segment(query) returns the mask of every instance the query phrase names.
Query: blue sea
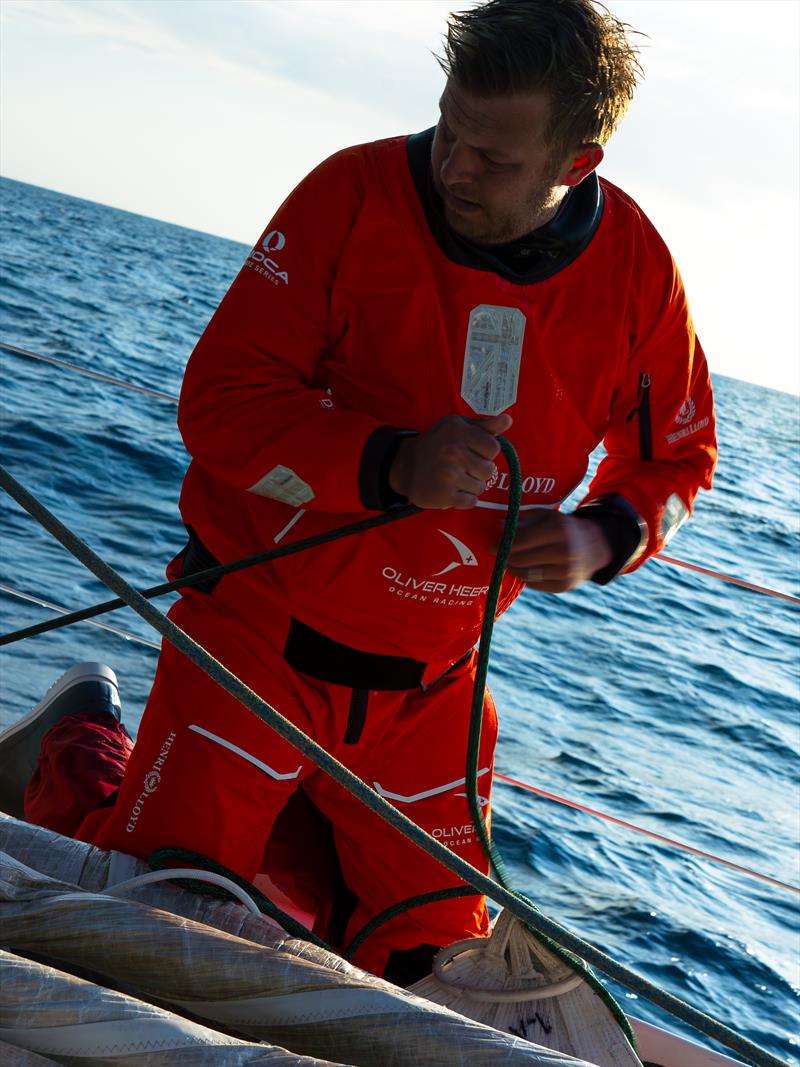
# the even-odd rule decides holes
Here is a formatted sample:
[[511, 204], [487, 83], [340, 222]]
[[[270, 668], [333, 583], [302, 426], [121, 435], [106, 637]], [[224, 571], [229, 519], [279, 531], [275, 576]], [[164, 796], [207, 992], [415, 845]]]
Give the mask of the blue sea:
[[[799, 883], [798, 711], [800, 607], [657, 561], [605, 588], [592, 586], [564, 596], [525, 594], [497, 625], [490, 678], [501, 713], [498, 771], [789, 883]], [[554, 917], [629, 966], [794, 1064], [800, 1063], [796, 1021], [800, 951], [796, 895], [500, 782], [495, 789], [495, 837], [517, 886]], [[241, 244], [4, 179], [0, 183], [0, 340], [176, 396], [186, 359], [248, 251]], [[141, 588], [162, 581], [164, 564], [184, 541], [176, 503], [187, 460], [175, 423], [176, 405], [0, 351], [5, 466], [127, 579]], [[799, 412], [798, 398], [716, 375], [721, 452], [715, 490], [701, 495], [693, 518], [670, 545], [669, 555], [800, 596]], [[126, 722], [135, 731], [153, 676], [157, 653], [147, 645], [82, 623], [3, 648], [1, 727], [32, 706], [58, 674], [81, 659], [105, 659], [121, 678]], [[3, 586], [72, 609], [109, 598], [108, 592], [25, 513], [6, 497], [0, 503]], [[49, 617], [50, 611], [6, 592], [0, 594], [3, 633]], [[693, 1036], [658, 1009], [612, 985], [627, 1011]], [[153, 641], [145, 623], [126, 609], [102, 620]]]

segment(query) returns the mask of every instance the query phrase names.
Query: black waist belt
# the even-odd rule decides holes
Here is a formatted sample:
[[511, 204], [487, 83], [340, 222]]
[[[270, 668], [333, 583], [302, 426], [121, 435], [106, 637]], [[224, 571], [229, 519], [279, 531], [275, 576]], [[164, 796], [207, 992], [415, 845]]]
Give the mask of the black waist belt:
[[414, 659], [364, 652], [336, 641], [297, 620], [292, 618], [283, 656], [293, 669], [322, 681], [356, 689], [395, 691], [420, 688], [427, 665]]
[[[292, 668], [318, 680], [355, 689], [393, 691], [412, 690], [423, 687], [423, 676], [428, 665], [414, 659], [364, 652], [341, 643], [295, 619], [291, 619], [289, 632], [283, 652], [284, 658]], [[201, 570], [216, 566], [220, 563], [205, 546], [192, 528], [188, 526], [189, 542], [182, 554], [182, 576], [188, 576]], [[210, 594], [220, 579], [215, 579], [194, 587]], [[460, 665], [470, 653], [466, 653], [454, 666]]]

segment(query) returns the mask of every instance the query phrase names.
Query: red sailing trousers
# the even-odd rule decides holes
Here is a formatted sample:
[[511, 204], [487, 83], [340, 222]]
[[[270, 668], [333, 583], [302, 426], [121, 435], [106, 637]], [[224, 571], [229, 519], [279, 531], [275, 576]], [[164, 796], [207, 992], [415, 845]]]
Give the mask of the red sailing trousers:
[[[74, 836], [98, 846], [144, 857], [169, 845], [200, 852], [251, 880], [264, 868], [265, 849], [277, 816], [299, 787], [332, 824], [335, 847], [344, 880], [357, 901], [343, 938], [344, 945], [376, 914], [406, 897], [459, 884], [457, 878], [379, 818], [223, 690], [171, 646], [165, 643], [148, 705], [115, 804], [89, 813]], [[261, 606], [257, 621], [245, 582], [234, 575], [224, 579], [212, 596], [191, 591], [172, 608], [170, 617], [244, 682], [437, 840], [483, 871], [488, 865], [473, 827], [466, 796], [465, 769], [474, 654], [425, 690], [359, 691], [318, 680], [290, 667], [282, 654], [291, 620]], [[359, 966], [381, 975], [390, 952], [486, 934], [488, 922], [484, 899], [477, 895], [422, 906], [388, 922], [369, 937], [353, 959]], [[272, 872], [274, 881], [295, 899], [305, 890], [307, 900], [315, 844], [300, 832], [291, 845], [295, 871]], [[479, 762], [481, 803], [488, 812], [497, 724], [493, 702], [487, 693]], [[35, 797], [29, 792], [27, 813], [34, 821], [47, 802], [40, 778]], [[58, 747], [59, 723], [44, 740], [42, 760]], [[318, 885], [314, 907], [325, 910], [328, 886]], [[47, 768], [55, 789], [59, 775], [54, 757]]]

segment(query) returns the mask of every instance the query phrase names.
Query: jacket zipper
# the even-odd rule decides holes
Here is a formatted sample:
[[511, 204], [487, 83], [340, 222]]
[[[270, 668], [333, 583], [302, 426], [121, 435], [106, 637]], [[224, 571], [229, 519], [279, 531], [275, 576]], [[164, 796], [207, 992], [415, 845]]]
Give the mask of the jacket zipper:
[[626, 422], [630, 421], [638, 413], [640, 457], [645, 460], [652, 460], [652, 436], [650, 402], [651, 374], [644, 372], [639, 375], [637, 404], [626, 417]]

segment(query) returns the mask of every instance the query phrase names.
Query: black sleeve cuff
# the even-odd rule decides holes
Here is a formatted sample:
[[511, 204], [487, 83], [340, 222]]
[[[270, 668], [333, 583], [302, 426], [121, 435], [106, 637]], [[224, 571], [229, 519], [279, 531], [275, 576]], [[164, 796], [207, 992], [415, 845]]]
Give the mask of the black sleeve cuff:
[[578, 508], [574, 513], [576, 518], [593, 520], [599, 524], [612, 552], [612, 560], [607, 566], [594, 573], [591, 580], [597, 584], [606, 585], [621, 572], [638, 554], [643, 544], [647, 542], [648, 532], [645, 524], [631, 504], [619, 494], [611, 494], [590, 501]]
[[407, 498], [393, 491], [389, 483], [389, 472], [402, 441], [407, 437], [416, 435], [416, 431], [399, 429], [389, 425], [380, 427], [370, 435], [363, 450], [359, 467], [358, 480], [359, 493], [364, 509], [372, 511], [383, 511], [408, 504]]

